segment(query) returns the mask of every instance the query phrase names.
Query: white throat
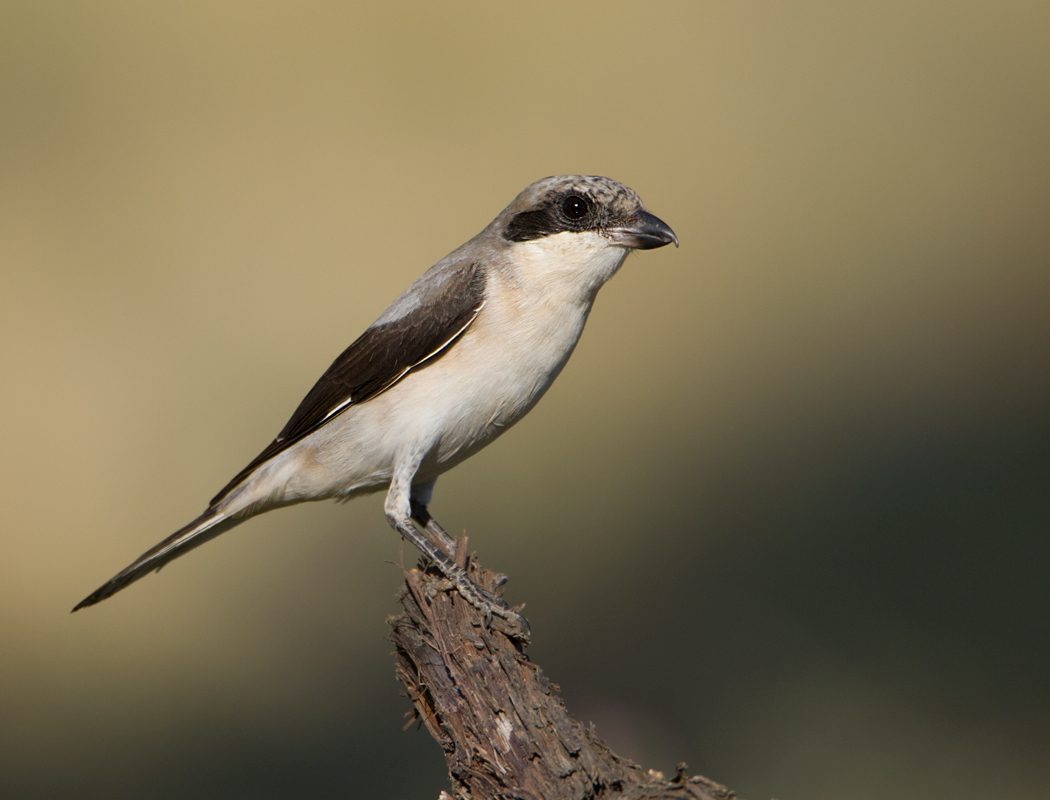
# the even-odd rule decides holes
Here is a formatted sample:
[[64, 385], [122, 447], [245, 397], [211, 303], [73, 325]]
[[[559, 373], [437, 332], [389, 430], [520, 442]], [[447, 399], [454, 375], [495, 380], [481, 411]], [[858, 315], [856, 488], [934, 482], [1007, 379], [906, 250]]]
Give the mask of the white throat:
[[517, 243], [509, 249], [515, 268], [515, 277], [521, 286], [531, 293], [536, 292], [559, 302], [590, 305], [600, 287], [613, 276], [625, 260], [628, 250], [612, 245], [608, 239], [594, 232], [564, 232], [535, 240]]

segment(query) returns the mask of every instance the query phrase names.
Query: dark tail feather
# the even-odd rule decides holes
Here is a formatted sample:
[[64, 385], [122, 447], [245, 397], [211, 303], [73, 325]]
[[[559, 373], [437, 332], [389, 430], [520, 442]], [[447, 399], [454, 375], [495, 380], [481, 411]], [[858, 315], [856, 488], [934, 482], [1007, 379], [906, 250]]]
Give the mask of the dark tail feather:
[[84, 607], [93, 605], [111, 596], [148, 573], [159, 569], [165, 564], [237, 525], [243, 519], [216, 519], [220, 513], [213, 509], [209, 509], [202, 515], [149, 550], [74, 607], [74, 612]]

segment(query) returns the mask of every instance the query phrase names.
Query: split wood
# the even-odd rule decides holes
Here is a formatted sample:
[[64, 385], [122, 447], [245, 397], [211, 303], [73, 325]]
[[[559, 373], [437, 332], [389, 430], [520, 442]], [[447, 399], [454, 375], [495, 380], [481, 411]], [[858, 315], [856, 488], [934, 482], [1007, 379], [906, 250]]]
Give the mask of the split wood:
[[[457, 800], [581, 800], [593, 798], [624, 800], [728, 800], [736, 795], [725, 787], [701, 776], [687, 777], [684, 763], [670, 781], [658, 772], [646, 770], [609, 750], [592, 729], [571, 718], [557, 695], [558, 689], [525, 654], [529, 632], [496, 616], [487, 622], [435, 569], [407, 571], [401, 599], [404, 612], [390, 620], [397, 659], [396, 672], [414, 706], [413, 721], [420, 720], [443, 749], [453, 787], [441, 797]], [[495, 593], [502, 577], [478, 566], [475, 556], [467, 558], [465, 537], [457, 542], [457, 558], [480, 587]]]

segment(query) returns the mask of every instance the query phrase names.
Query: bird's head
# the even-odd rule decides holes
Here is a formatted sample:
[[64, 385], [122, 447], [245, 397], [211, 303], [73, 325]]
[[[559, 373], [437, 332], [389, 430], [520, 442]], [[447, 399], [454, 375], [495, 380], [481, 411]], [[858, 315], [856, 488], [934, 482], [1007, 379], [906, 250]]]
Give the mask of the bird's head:
[[544, 178], [527, 187], [494, 221], [487, 231], [526, 275], [539, 281], [572, 282], [589, 297], [616, 272], [629, 251], [639, 249], [652, 249], [679, 242], [669, 225], [647, 211], [638, 195], [629, 187], [605, 177], [571, 175]]
[[634, 190], [608, 178], [592, 175], [555, 175], [536, 182], [512, 200], [482, 235], [504, 253], [519, 281], [560, 294], [567, 300], [592, 301], [596, 292], [614, 275], [632, 250], [649, 250], [671, 244], [678, 246], [678, 238], [663, 220], [649, 213]]
[[672, 243], [678, 246], [677, 237], [669, 226], [646, 210], [640, 198], [632, 189], [616, 181], [601, 176], [554, 176], [537, 181], [525, 189], [500, 216], [503, 238], [511, 242], [534, 241], [563, 234], [593, 233], [605, 238], [611, 246], [629, 249], [652, 249]]
[[500, 251], [517, 281], [568, 300], [589, 303], [606, 281], [614, 275], [632, 250], [649, 250], [671, 244], [678, 247], [678, 238], [663, 220], [649, 213], [634, 190], [608, 178], [592, 175], [555, 175], [533, 183], [513, 200], [481, 235]]

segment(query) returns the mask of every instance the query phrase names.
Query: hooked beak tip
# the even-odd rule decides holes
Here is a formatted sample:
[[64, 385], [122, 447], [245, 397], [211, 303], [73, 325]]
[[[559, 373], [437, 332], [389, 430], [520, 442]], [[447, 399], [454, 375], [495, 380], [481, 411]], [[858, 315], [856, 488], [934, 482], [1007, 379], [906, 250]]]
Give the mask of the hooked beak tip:
[[610, 231], [609, 235], [615, 245], [632, 249], [655, 249], [672, 243], [679, 248], [679, 241], [673, 230], [665, 223], [657, 217], [643, 210], [637, 223], [629, 227]]

